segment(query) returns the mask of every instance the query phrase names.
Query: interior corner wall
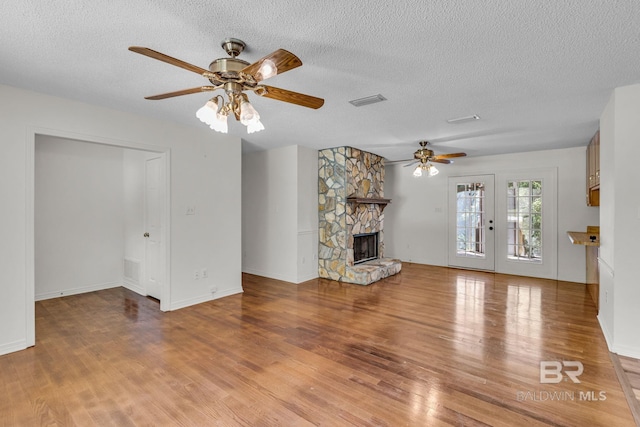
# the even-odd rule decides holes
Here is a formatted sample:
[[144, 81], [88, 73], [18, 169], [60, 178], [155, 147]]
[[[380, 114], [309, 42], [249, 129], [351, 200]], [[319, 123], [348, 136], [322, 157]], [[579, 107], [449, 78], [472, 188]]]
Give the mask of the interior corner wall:
[[298, 159], [297, 166], [298, 186], [297, 191], [298, 203], [297, 234], [297, 283], [313, 279], [318, 277], [318, 262], [317, 258], [318, 250], [318, 151], [307, 147], [298, 146]]
[[317, 203], [317, 150], [299, 146], [290, 146], [266, 151], [244, 153], [242, 163], [242, 231], [243, 271], [248, 273], [295, 283], [300, 283], [317, 277], [317, 232], [318, 228]]
[[281, 148], [244, 154], [242, 160], [242, 268], [244, 272], [257, 275], [297, 283], [297, 230], [298, 217], [297, 178], [298, 152], [296, 145]]
[[637, 327], [640, 323], [640, 287], [638, 283], [637, 253], [638, 229], [640, 222], [640, 194], [632, 189], [637, 176], [637, 160], [640, 156], [640, 146], [637, 141], [640, 136], [640, 84], [616, 88], [601, 118], [601, 186], [601, 211], [600, 248], [601, 267], [600, 272], [600, 308], [599, 319], [603, 327], [611, 351], [627, 356], [640, 358], [640, 336], [637, 331]]
[[39, 300], [114, 287], [122, 285], [123, 230], [123, 148], [94, 144], [43, 135], [37, 135], [35, 145], [35, 299]]
[[[3, 267], [0, 271], [0, 283], [2, 294], [0, 301], [0, 354], [21, 350], [33, 343], [33, 302], [25, 297], [33, 293], [33, 200], [29, 200], [34, 182], [34, 135], [50, 135], [115, 145], [134, 145], [141, 149], [166, 153], [170, 160], [170, 225], [171, 243], [170, 282], [171, 286], [170, 309], [175, 309], [207, 300], [241, 292], [241, 141], [239, 137], [217, 134], [204, 126], [185, 126], [166, 120], [160, 120], [7, 86], [0, 85], [0, 141], [3, 151], [0, 161], [0, 198], [4, 207], [0, 210], [0, 257]], [[208, 280], [193, 280], [193, 270], [207, 266], [210, 272]], [[185, 215], [188, 206], [196, 207], [196, 215]], [[212, 296], [211, 286], [218, 288]]]
[[448, 177], [458, 175], [497, 174], [523, 169], [533, 164], [537, 168], [558, 168], [558, 197], [557, 229], [558, 255], [558, 280], [586, 283], [585, 248], [571, 244], [566, 234], [569, 230], [585, 230], [588, 225], [597, 225], [599, 221], [598, 208], [587, 207], [585, 202], [586, 146], [564, 149], [468, 158], [462, 159], [451, 165], [438, 166], [440, 173], [433, 177], [414, 178], [409, 170], [400, 164], [385, 167], [385, 196], [393, 201], [385, 209], [385, 255], [405, 261], [442, 266], [447, 266], [448, 228]]

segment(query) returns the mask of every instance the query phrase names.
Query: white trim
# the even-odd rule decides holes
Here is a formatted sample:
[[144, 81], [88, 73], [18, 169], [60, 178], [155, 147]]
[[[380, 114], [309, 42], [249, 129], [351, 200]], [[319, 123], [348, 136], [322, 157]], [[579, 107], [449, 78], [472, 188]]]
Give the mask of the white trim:
[[600, 314], [597, 314], [597, 319], [599, 323], [609, 350], [613, 352], [613, 337], [610, 333], [606, 326], [605, 322]]
[[636, 347], [632, 347], [626, 346], [614, 345], [612, 351], [613, 352], [619, 355], [633, 358], [638, 359], [640, 359], [640, 348]]
[[124, 278], [121, 286], [136, 293], [143, 296], [147, 296], [144, 288], [138, 283], [136, 283], [126, 278]]
[[40, 301], [60, 297], [79, 294], [96, 291], [114, 288], [123, 286], [121, 282], [107, 282], [109, 283], [96, 284], [67, 289], [57, 291], [53, 291], [35, 295], [35, 300]]
[[243, 289], [241, 288], [234, 288], [227, 290], [219, 292], [215, 292], [212, 296], [209, 294], [203, 296], [197, 297], [175, 302], [171, 307], [170, 310], [176, 310], [202, 303], [218, 299], [237, 294], [243, 293]]
[[26, 349], [28, 346], [26, 340], [19, 340], [13, 342], [0, 345], [0, 356], [11, 353]]
[[[496, 193], [496, 242], [495, 246], [496, 254], [496, 272], [517, 275], [557, 280], [558, 272], [558, 192], [557, 166], [548, 168], [530, 169], [507, 172], [501, 172], [496, 175]], [[506, 225], [507, 219], [505, 210], [507, 205], [506, 184], [507, 180], [539, 180], [543, 180], [543, 258], [541, 263], [526, 262], [510, 260], [506, 257], [507, 252]]]
[[311, 280], [319, 278], [319, 276], [317, 272], [315, 273], [306, 275], [306, 276], [299, 277], [297, 282], [295, 283], [298, 284]]
[[26, 328], [25, 335], [25, 347], [35, 346], [35, 140], [36, 130], [27, 127], [25, 138], [26, 177], [25, 178], [25, 239], [25, 310], [26, 320], [25, 324]]
[[250, 268], [244, 268], [242, 273], [245, 273], [263, 277], [270, 278], [291, 283], [296, 284], [296, 278], [292, 278], [286, 275], [278, 274], [280, 273], [275, 273], [267, 272]]
[[76, 140], [83, 142], [102, 144], [123, 148], [159, 153], [165, 157], [165, 205], [164, 220], [166, 224], [163, 239], [165, 243], [165, 277], [163, 293], [163, 298], [160, 305], [161, 311], [169, 311], [171, 306], [171, 290], [170, 223], [171, 219], [170, 212], [171, 189], [170, 166], [171, 152], [169, 148], [155, 146], [129, 141], [118, 140], [101, 136], [82, 134], [70, 131], [27, 125], [25, 132], [25, 156], [26, 160], [25, 195], [25, 241], [25, 308], [26, 321], [25, 346], [19, 350], [35, 345], [35, 209], [34, 205], [35, 193], [35, 145], [36, 135], [44, 135]]
[[600, 271], [604, 271], [603, 270], [609, 274], [612, 278], [615, 277], [613, 268], [604, 260], [602, 258], [598, 257], [597, 260], [599, 265], [605, 268], [600, 270]]

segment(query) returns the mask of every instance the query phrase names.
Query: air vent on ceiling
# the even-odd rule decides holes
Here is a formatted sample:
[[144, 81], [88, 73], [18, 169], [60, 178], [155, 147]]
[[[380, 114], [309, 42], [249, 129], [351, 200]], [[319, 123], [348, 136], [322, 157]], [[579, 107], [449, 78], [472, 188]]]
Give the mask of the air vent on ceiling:
[[351, 104], [357, 107], [376, 103], [381, 102], [386, 100], [386, 98], [380, 94], [375, 95], [362, 98], [349, 101]]
[[449, 119], [445, 121], [451, 124], [459, 124], [471, 121], [479, 120], [480, 118], [479, 116], [474, 114], [474, 115], [467, 116]]

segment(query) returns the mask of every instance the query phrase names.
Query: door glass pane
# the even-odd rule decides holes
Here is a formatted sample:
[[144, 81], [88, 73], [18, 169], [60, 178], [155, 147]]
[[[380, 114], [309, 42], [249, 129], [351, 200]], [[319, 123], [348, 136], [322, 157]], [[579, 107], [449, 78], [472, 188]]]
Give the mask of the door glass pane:
[[485, 196], [484, 183], [471, 182], [473, 183], [458, 183], [456, 186], [457, 190], [456, 199], [456, 222], [457, 226], [456, 231], [456, 256], [480, 258], [485, 258], [484, 200]]
[[543, 185], [542, 180], [524, 180], [520, 181], [507, 181], [507, 255], [510, 260], [538, 263], [542, 263], [542, 197]]

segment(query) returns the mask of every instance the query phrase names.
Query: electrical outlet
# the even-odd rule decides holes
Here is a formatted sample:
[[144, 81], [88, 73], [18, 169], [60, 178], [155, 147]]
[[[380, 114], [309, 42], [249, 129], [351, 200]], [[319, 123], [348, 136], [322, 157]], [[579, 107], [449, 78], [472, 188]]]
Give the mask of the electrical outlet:
[[193, 275], [193, 279], [196, 280], [200, 279], [200, 271], [198, 270], [194, 270]]
[[210, 290], [211, 294], [215, 294], [217, 291], [217, 287], [218, 286], [214, 285], [210, 287]]
[[204, 280], [204, 278], [208, 278], [208, 272], [207, 268], [202, 268], [201, 272], [201, 276]]
[[186, 211], [186, 215], [195, 215], [195, 206], [188, 206]]

